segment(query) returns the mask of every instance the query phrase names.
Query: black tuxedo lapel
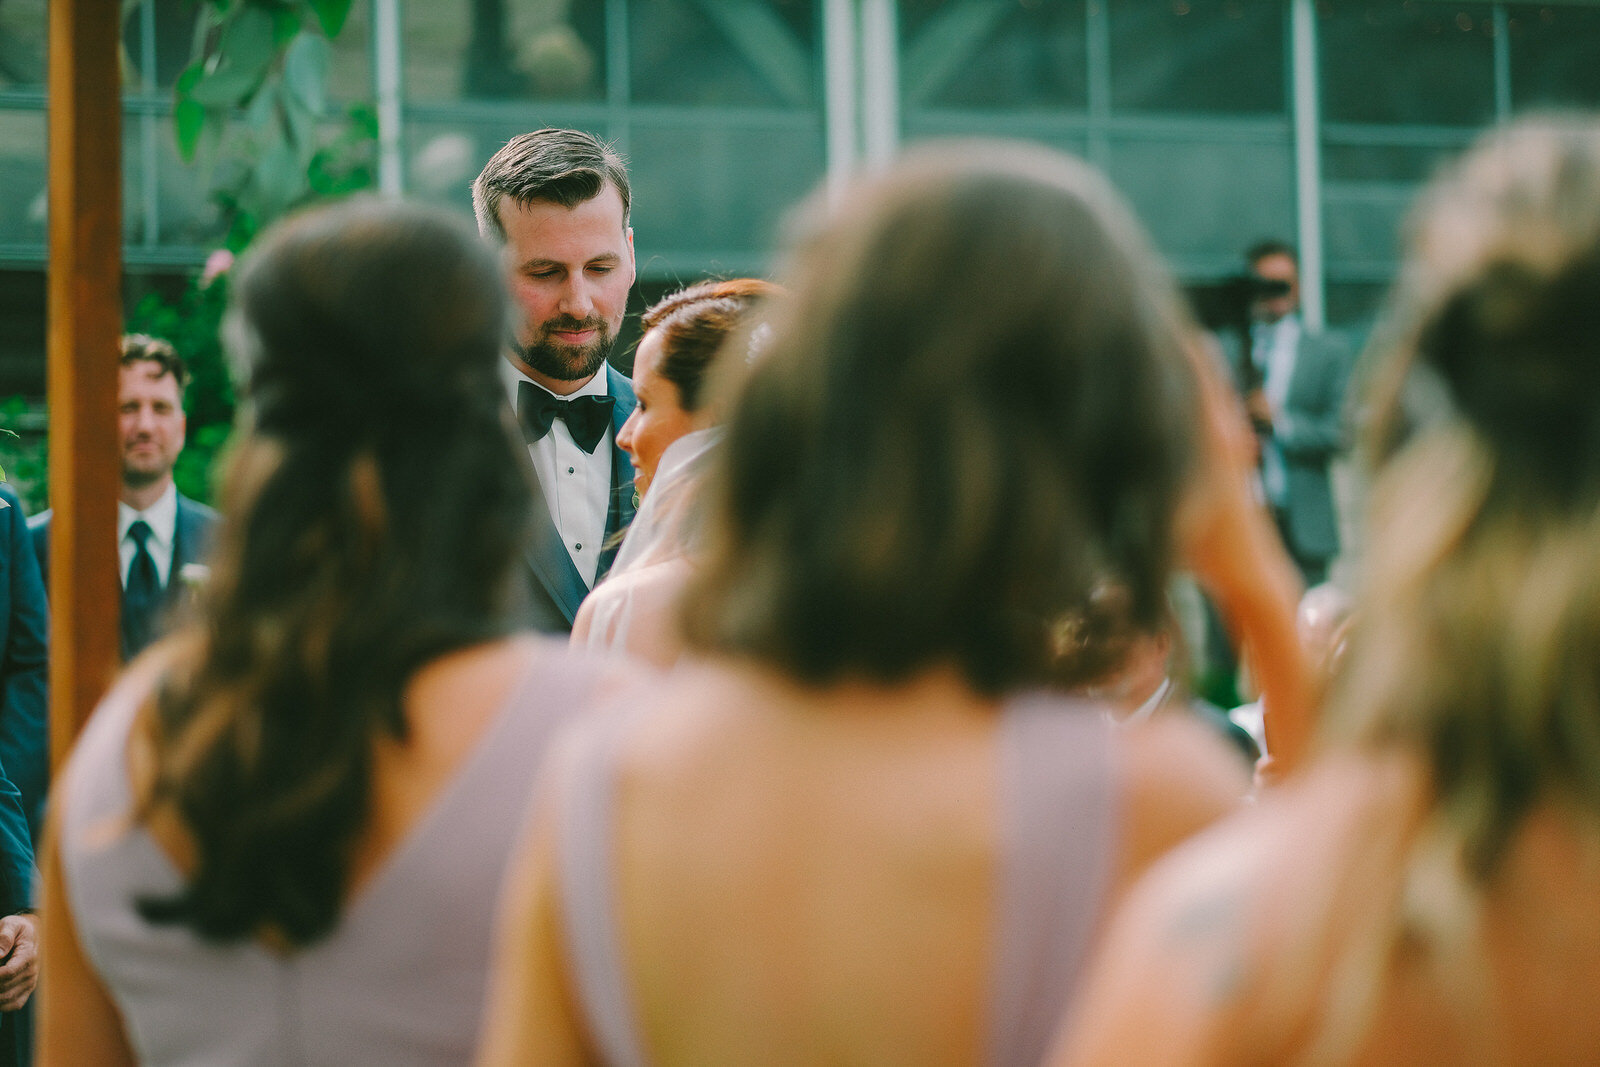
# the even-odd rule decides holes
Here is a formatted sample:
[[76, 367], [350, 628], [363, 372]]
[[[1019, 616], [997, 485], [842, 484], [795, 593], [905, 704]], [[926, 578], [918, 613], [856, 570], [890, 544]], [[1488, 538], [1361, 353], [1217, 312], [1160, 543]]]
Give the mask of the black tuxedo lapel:
[[529, 565], [538, 581], [565, 618], [569, 626], [575, 617], [579, 606], [588, 592], [588, 588], [570, 557], [551, 517], [549, 506], [541, 497], [533, 511], [531, 543], [526, 555]]

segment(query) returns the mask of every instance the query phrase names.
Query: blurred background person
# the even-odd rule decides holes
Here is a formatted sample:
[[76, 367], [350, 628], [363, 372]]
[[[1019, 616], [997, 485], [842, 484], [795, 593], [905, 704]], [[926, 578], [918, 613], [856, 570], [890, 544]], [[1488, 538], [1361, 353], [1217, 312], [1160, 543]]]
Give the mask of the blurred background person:
[[778, 292], [778, 287], [757, 278], [705, 281], [671, 294], [647, 310], [642, 317], [645, 332], [636, 350], [632, 384], [638, 402], [616, 438], [632, 464], [641, 508], [626, 534], [609, 575], [580, 608], [573, 630], [574, 645], [621, 650], [666, 667], [682, 653], [682, 638], [676, 615], [677, 597], [692, 568], [694, 523], [703, 473], [721, 433], [715, 427], [718, 412], [710, 402], [711, 377], [725, 342], [752, 312]]
[[[30, 998], [37, 978], [37, 929], [33, 910], [34, 848], [48, 766], [47, 683], [48, 613], [45, 593], [20, 502], [11, 487], [0, 483], [0, 917], [0, 1025], [0, 1065], [31, 1063], [32, 1035]], [[9, 767], [14, 761], [29, 778], [31, 795], [24, 795], [10, 777]]]
[[134, 662], [87, 727], [55, 793], [46, 886], [48, 1000], [41, 1017], [45, 1063], [288, 1063], [459, 1064], [472, 1056], [487, 965], [492, 907], [547, 732], [577, 708], [586, 681], [560, 666], [561, 649], [508, 633], [513, 574], [529, 528], [531, 475], [505, 410], [499, 367], [507, 307], [492, 255], [466, 226], [429, 210], [373, 201], [302, 215], [275, 229], [250, 254], [237, 280], [229, 330], [248, 396], [223, 495], [226, 520], [199, 618]]
[[[1119, 917], [1078, 1015], [1084, 1021], [1062, 1064], [1576, 1064], [1600, 1061], [1600, 1020], [1591, 1008], [1600, 965], [1600, 357], [1600, 124], [1575, 118], [1524, 121], [1487, 137], [1425, 194], [1409, 242], [1409, 263], [1375, 352], [1388, 357], [1377, 405], [1379, 450], [1395, 449], [1376, 482], [1367, 584], [1324, 751], [1301, 781], [1252, 813], [1195, 840], [1154, 871]], [[1401, 440], [1390, 433], [1406, 381], [1419, 372], [1435, 376], [1449, 395], [1450, 411]]]
[[1095, 590], [1086, 610], [1075, 620], [1070, 643], [1082, 659], [1077, 671], [1084, 680], [1072, 688], [1090, 698], [1105, 703], [1116, 722], [1133, 725], [1158, 714], [1189, 714], [1212, 729], [1241, 755], [1245, 769], [1252, 771], [1261, 753], [1258, 743], [1248, 731], [1229, 720], [1227, 712], [1192, 694], [1179, 651], [1182, 641], [1175, 612], [1169, 608], [1153, 625], [1131, 623], [1125, 591], [1109, 583]]
[[1149, 860], [1235, 804], [1247, 785], [1237, 759], [1200, 725], [1170, 717], [1115, 731], [1100, 706], [1059, 695], [1063, 621], [1108, 573], [1128, 587], [1132, 616], [1148, 624], [1161, 613], [1180, 509], [1208, 573], [1259, 575], [1255, 565], [1229, 570], [1212, 553], [1249, 551], [1276, 538], [1233, 471], [1198, 490], [1187, 479], [1200, 437], [1191, 357], [1174, 291], [1124, 206], [1089, 167], [1045, 149], [979, 141], [926, 147], [848, 193], [799, 240], [789, 297], [775, 305], [769, 338], [736, 401], [709, 482], [705, 556], [685, 595], [685, 633], [694, 655], [631, 707], [575, 733], [549, 774], [526, 864], [511, 893], [483, 1063], [662, 1062], [1034, 1063], [1044, 1054], [1107, 904]]
[[[122, 475], [118, 511], [118, 548], [123, 591], [119, 619], [122, 659], [131, 659], [164, 631], [168, 616], [181, 602], [186, 583], [180, 578], [187, 564], [205, 564], [218, 518], [214, 510], [177, 492], [172, 472], [185, 443], [186, 425], [183, 396], [189, 373], [184, 360], [168, 342], [138, 333], [122, 337], [118, 395]], [[51, 511], [45, 511], [29, 520], [40, 568], [48, 581]]]
[[1277, 294], [1259, 298], [1254, 305], [1255, 324], [1245, 345], [1228, 345], [1229, 335], [1223, 335], [1236, 380], [1261, 440], [1261, 481], [1285, 541], [1308, 587], [1326, 580], [1329, 566], [1339, 550], [1338, 522], [1329, 464], [1345, 443], [1345, 399], [1352, 361], [1348, 347], [1337, 335], [1309, 333], [1299, 315], [1299, 272], [1297, 251], [1284, 241], [1266, 240], [1251, 247], [1245, 255], [1255, 279], [1282, 287]]

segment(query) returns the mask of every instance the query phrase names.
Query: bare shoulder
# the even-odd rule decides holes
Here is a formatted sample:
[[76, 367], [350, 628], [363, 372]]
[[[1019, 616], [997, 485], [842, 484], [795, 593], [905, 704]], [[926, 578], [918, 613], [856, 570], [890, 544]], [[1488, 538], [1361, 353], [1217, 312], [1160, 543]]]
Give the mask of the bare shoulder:
[[1156, 718], [1118, 733], [1116, 757], [1120, 775], [1123, 815], [1122, 869], [1128, 882], [1152, 861], [1183, 840], [1239, 808], [1250, 792], [1250, 783], [1238, 757], [1204, 724], [1175, 715]]
[[1296, 1039], [1315, 1002], [1321, 976], [1344, 931], [1341, 887], [1345, 873], [1363, 857], [1387, 808], [1385, 783], [1354, 760], [1321, 766], [1181, 844], [1156, 862], [1125, 898], [1100, 946], [1066, 1047], [1054, 1062], [1063, 1065], [1157, 1062], [1165, 1064], [1276, 1063]]

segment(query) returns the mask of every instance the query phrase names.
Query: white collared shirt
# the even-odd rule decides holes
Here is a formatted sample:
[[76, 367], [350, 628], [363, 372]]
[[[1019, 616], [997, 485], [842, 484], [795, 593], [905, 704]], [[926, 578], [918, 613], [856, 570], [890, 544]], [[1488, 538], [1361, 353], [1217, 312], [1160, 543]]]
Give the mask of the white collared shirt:
[[[1287, 436], [1290, 426], [1290, 416], [1287, 411], [1288, 394], [1301, 338], [1302, 328], [1297, 315], [1290, 313], [1275, 323], [1258, 325], [1253, 338], [1255, 359], [1263, 374], [1262, 389], [1274, 421], [1274, 438]], [[1269, 500], [1280, 506], [1285, 505], [1287, 492], [1287, 476], [1281, 449], [1275, 439], [1264, 442], [1262, 462], [1262, 479]]]
[[[594, 587], [611, 498], [613, 428], [609, 426], [592, 454], [579, 449], [564, 420], [555, 418], [547, 435], [529, 446], [529, 454], [553, 522], [576, 569], [587, 586]], [[519, 384], [527, 380], [536, 388], [547, 391], [502, 358], [502, 374], [513, 410], [517, 410]], [[574, 392], [557, 399], [570, 400], [580, 396], [609, 396], [607, 373], [603, 366], [590, 380]]]
[[154, 562], [160, 585], [164, 588], [168, 585], [174, 552], [177, 516], [177, 490], [171, 481], [159, 499], [144, 511], [137, 511], [122, 501], [118, 501], [118, 539], [121, 583], [125, 590], [138, 544], [127, 534], [134, 521], [143, 519], [152, 531], [146, 542], [146, 548]]

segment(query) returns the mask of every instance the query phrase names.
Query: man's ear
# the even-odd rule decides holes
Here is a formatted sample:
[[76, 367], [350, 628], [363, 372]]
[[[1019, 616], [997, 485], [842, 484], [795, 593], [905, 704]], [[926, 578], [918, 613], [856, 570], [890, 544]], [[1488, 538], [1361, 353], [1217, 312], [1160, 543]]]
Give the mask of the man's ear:
[[634, 237], [633, 228], [630, 226], [626, 228], [625, 233], [629, 255], [630, 277], [630, 287], [637, 280], [636, 257], [634, 246]]

